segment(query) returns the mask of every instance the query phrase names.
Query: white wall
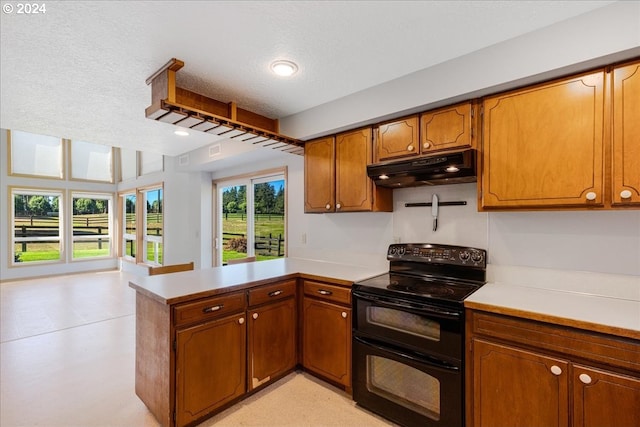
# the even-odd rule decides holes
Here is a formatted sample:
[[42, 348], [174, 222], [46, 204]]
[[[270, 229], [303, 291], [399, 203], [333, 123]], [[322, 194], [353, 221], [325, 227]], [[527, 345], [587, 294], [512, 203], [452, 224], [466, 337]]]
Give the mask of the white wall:
[[[514, 266], [633, 275], [640, 276], [640, 210], [513, 212], [477, 212], [476, 188], [474, 184], [453, 185], [394, 190], [393, 234], [404, 242], [424, 242], [463, 245], [487, 249], [490, 264], [501, 266]], [[438, 231], [432, 233], [430, 208], [404, 208], [406, 202], [430, 201], [433, 193], [438, 194], [440, 201], [467, 200], [468, 206], [440, 207]]]
[[[603, 65], [640, 55], [640, 1], [621, 1], [576, 17], [417, 72], [279, 120], [281, 133], [302, 139], [307, 139], [366, 124], [378, 122], [384, 119], [449, 104], [455, 101], [477, 97], [522, 85]], [[412, 46], [406, 54], [420, 55], [420, 46]], [[375, 58], [370, 65], [375, 67]]]

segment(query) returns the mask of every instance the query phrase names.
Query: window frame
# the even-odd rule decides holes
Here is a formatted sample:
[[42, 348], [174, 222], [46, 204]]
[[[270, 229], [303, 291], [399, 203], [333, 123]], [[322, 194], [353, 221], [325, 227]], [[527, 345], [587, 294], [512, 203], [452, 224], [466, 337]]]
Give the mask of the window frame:
[[[69, 169], [68, 173], [70, 181], [77, 181], [112, 184], [115, 183], [114, 164], [115, 152], [114, 147], [107, 146], [86, 141], [76, 140], [69, 140]], [[94, 179], [79, 177], [74, 176], [73, 170], [74, 160], [74, 144], [84, 144], [93, 145], [101, 147], [106, 147], [110, 148], [109, 153], [109, 179], [107, 180]], [[79, 161], [76, 157], [75, 162]]]
[[[20, 177], [45, 179], [49, 180], [62, 181], [66, 180], [68, 174], [66, 168], [66, 161], [68, 154], [67, 140], [63, 138], [37, 134], [31, 132], [12, 130], [7, 129], [7, 150], [8, 174], [9, 176]], [[20, 132], [37, 136], [56, 139], [60, 141], [59, 167], [60, 167], [59, 175], [44, 175], [35, 173], [33, 174], [20, 172], [16, 172], [14, 169], [13, 149], [12, 148], [14, 140], [13, 135], [16, 132]]]
[[[118, 255], [124, 261], [153, 266], [163, 265], [164, 259], [165, 244], [164, 237], [164, 213], [165, 209], [164, 204], [164, 182], [158, 183], [124, 191], [118, 193], [118, 217], [121, 228], [118, 234]], [[160, 190], [162, 193], [162, 223], [161, 227], [162, 231], [162, 236], [147, 235], [147, 225], [146, 227], [147, 214], [146, 210], [147, 199], [146, 192]], [[136, 231], [135, 235], [127, 232], [126, 225], [126, 197], [134, 194], [136, 198], [135, 209]], [[128, 256], [126, 252], [126, 244], [130, 241], [134, 241], [136, 246], [135, 257]], [[156, 254], [153, 261], [147, 260], [147, 243], [153, 243], [155, 247], [154, 253]], [[159, 261], [158, 252], [158, 245], [162, 246], [162, 263]]]
[[[149, 186], [141, 189], [140, 193], [143, 195], [141, 203], [144, 207], [141, 213], [142, 217], [142, 229], [141, 237], [142, 241], [143, 263], [156, 266], [161, 265], [164, 258], [164, 191], [163, 184], [159, 186]], [[162, 223], [161, 228], [162, 232], [162, 236], [152, 235], [148, 233], [147, 222], [148, 217], [147, 204], [148, 198], [147, 194], [154, 191], [161, 191], [161, 203]], [[153, 243], [154, 249], [154, 259], [151, 263], [148, 257], [148, 245]], [[162, 249], [163, 257], [161, 261], [159, 258], [159, 245]]]
[[223, 228], [222, 223], [223, 215], [223, 189], [229, 187], [245, 185], [247, 189], [246, 193], [247, 213], [247, 257], [255, 256], [255, 212], [254, 185], [282, 179], [284, 183], [284, 258], [288, 257], [288, 241], [287, 237], [288, 209], [288, 171], [286, 165], [285, 167], [270, 169], [247, 174], [218, 179], [213, 181], [214, 220], [213, 229], [214, 239], [213, 266], [223, 266]]
[[[71, 243], [70, 252], [70, 256], [71, 262], [76, 262], [110, 258], [114, 258], [114, 240], [113, 223], [114, 216], [113, 212], [114, 200], [114, 193], [89, 191], [69, 190], [70, 212], [70, 230], [71, 234], [70, 239]], [[74, 213], [74, 198], [84, 198], [98, 200], [106, 200], [108, 208], [107, 225], [107, 235], [100, 235], [99, 239], [104, 238], [108, 239], [109, 250], [107, 255], [102, 255], [86, 257], [75, 257], [74, 244], [77, 242], [95, 240], [94, 236], [75, 236]]]
[[[66, 219], [65, 212], [66, 190], [58, 188], [49, 188], [22, 186], [8, 186], [8, 193], [9, 201], [8, 205], [11, 231], [9, 234], [9, 243], [11, 250], [7, 251], [9, 256], [9, 267], [18, 267], [33, 266], [51, 264], [58, 264], [66, 262], [65, 239], [66, 234], [65, 219]], [[48, 196], [58, 197], [58, 236], [25, 237], [15, 237], [15, 225], [16, 221], [15, 212], [15, 195]], [[59, 257], [54, 260], [33, 261], [25, 262], [16, 262], [16, 253], [15, 246], [20, 243], [29, 241], [48, 242], [58, 242], [58, 247]]]

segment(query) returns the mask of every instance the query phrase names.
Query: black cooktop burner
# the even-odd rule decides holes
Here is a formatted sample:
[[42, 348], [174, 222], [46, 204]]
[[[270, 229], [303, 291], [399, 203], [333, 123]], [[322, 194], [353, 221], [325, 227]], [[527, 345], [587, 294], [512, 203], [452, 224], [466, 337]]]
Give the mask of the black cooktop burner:
[[486, 250], [468, 247], [436, 244], [421, 243], [417, 244], [391, 244], [386, 255], [389, 262], [389, 272], [355, 283], [352, 290], [393, 298], [398, 298], [408, 301], [419, 301], [426, 304], [441, 305], [460, 308], [466, 298], [485, 283], [486, 275]]
[[446, 301], [454, 303], [460, 303], [468, 296], [480, 287], [479, 285], [440, 278], [427, 278], [408, 275], [388, 273], [386, 273], [361, 281], [356, 284], [357, 289], [366, 290], [379, 294], [393, 296], [403, 297], [411, 299], [438, 300]]

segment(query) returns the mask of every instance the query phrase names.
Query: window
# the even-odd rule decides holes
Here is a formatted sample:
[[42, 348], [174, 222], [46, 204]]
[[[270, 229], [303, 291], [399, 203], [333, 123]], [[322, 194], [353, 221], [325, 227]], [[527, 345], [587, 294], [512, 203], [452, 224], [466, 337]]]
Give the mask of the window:
[[147, 263], [154, 264], [162, 264], [163, 252], [163, 188], [154, 188], [152, 189], [146, 189], [142, 191], [143, 197], [143, 202], [146, 207], [144, 211], [144, 219], [143, 224], [144, 228], [143, 239], [144, 259]]
[[88, 180], [106, 182], [113, 182], [112, 147], [87, 142], [77, 141], [71, 141], [71, 179]]
[[135, 260], [137, 251], [136, 248], [137, 239], [136, 226], [137, 221], [136, 214], [136, 193], [131, 193], [122, 195], [123, 201], [122, 205], [123, 209], [122, 215], [123, 233], [122, 245], [123, 244], [122, 252], [122, 257], [129, 260]]
[[218, 202], [217, 253], [217, 265], [225, 265], [229, 259], [249, 257], [255, 256], [258, 261], [282, 257], [286, 256], [285, 238], [286, 214], [285, 210], [286, 188], [286, 169], [277, 171], [267, 172], [247, 178], [225, 180], [217, 183], [218, 193], [217, 198]]
[[11, 174], [17, 174], [60, 179], [63, 179], [63, 140], [60, 138], [34, 134], [15, 130], [8, 133], [10, 141], [10, 168]]
[[111, 249], [112, 235], [111, 227], [112, 221], [111, 213], [112, 211], [112, 196], [109, 194], [95, 194], [75, 193], [72, 194], [72, 207], [73, 213], [72, 217], [73, 231], [72, 245], [73, 245], [72, 255], [73, 259], [83, 259], [101, 257], [109, 257], [112, 253]]
[[149, 152], [140, 152], [140, 169], [139, 174], [144, 175], [156, 172], [160, 172], [164, 170], [163, 155], [155, 153]]
[[12, 220], [14, 231], [12, 235], [13, 260], [12, 265], [23, 265], [28, 263], [60, 261], [63, 257], [62, 220], [63, 208], [62, 191], [54, 190], [41, 190], [19, 189], [13, 188], [11, 192], [12, 208]]
[[123, 181], [131, 179], [135, 179], [137, 176], [137, 151], [129, 149], [122, 147], [120, 150], [120, 177], [121, 181]]
[[125, 193], [121, 195], [122, 246], [120, 252], [123, 258], [130, 261], [154, 265], [163, 265], [163, 237], [164, 233], [163, 208], [163, 186], [154, 186], [135, 190], [135, 192]]

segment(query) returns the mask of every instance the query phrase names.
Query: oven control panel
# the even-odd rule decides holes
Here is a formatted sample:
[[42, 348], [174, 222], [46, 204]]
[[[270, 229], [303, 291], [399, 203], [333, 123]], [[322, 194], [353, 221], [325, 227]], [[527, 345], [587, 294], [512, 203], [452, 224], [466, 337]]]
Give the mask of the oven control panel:
[[412, 244], [393, 244], [388, 247], [387, 259], [391, 261], [407, 261], [424, 263], [445, 264], [486, 268], [486, 251], [482, 249], [449, 245], [431, 244]]

